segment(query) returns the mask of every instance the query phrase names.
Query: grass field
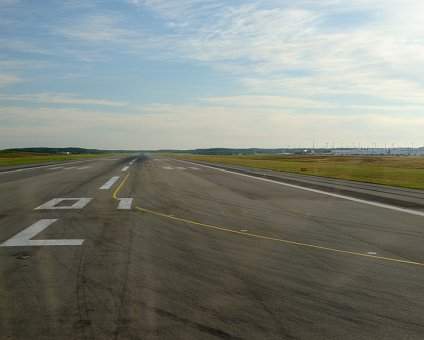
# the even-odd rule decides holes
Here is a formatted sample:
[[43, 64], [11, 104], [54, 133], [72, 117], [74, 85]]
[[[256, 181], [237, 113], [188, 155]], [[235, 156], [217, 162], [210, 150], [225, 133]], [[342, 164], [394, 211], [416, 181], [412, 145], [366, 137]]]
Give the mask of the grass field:
[[266, 155], [214, 156], [192, 155], [174, 155], [168, 155], [171, 157], [205, 161], [246, 166], [284, 172], [297, 173], [314, 176], [318, 176], [364, 182], [396, 186], [408, 188], [424, 189], [424, 157], [397, 157], [363, 156], [326, 156], [304, 155]]
[[125, 156], [131, 154], [125, 154], [121, 153], [115, 154], [112, 153], [108, 154], [72, 154], [68, 155], [62, 154], [50, 154], [40, 153], [9, 151], [0, 151], [0, 166], [7, 166], [20, 165], [40, 163], [51, 162], [55, 162], [73, 160], [78, 160], [96, 158], [116, 156]]

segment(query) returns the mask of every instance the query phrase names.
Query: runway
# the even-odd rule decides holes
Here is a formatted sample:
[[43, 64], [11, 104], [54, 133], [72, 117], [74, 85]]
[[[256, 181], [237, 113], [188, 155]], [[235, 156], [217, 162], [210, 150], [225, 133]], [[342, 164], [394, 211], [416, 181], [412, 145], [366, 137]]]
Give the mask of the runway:
[[137, 155], [129, 158], [100, 159], [30, 168], [15, 168], [0, 172], [0, 311], [1, 337], [21, 339], [56, 339], [60, 338], [109, 339], [423, 339], [424, 332], [424, 193], [419, 191], [227, 166], [188, 162], [156, 156]]

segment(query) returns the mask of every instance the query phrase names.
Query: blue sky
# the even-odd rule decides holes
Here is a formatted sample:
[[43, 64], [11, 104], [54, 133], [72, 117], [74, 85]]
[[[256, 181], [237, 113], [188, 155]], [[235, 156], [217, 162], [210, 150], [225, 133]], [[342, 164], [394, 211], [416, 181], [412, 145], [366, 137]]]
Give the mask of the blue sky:
[[319, 145], [378, 145], [424, 145], [424, 26], [421, 22], [424, 15], [423, 1], [366, 0], [227, 1], [198, 0], [46, 1], [0, 0], [0, 148], [32, 146], [70, 146], [143, 149], [225, 147], [278, 147]]

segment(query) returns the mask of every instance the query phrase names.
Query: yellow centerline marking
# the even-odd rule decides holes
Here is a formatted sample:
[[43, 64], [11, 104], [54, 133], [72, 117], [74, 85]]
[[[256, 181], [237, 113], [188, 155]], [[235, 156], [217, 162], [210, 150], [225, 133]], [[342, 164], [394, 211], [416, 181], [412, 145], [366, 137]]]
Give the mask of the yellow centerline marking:
[[130, 174], [129, 172], [127, 175], [120, 184], [114, 192], [112, 196], [116, 201], [118, 199], [117, 196], [118, 193], [122, 187], [124, 185]]
[[[424, 266], [424, 262], [417, 262], [406, 260], [391, 258], [369, 254], [350, 251], [334, 248], [321, 246], [278, 238], [229, 229], [186, 219], [154, 211], [140, 207], [135, 207], [137, 210], [166, 218], [183, 222], [202, 227], [229, 233], [246, 236], [254, 238], [278, 242], [281, 243], [290, 244], [305, 247], [338, 253], [382, 260], [388, 261], [419, 266]], [[113, 193], [113, 198], [117, 200], [117, 195], [129, 177], [130, 173], [127, 174], [127, 175]]]
[[396, 262], [420, 266], [424, 266], [424, 263], [392, 258], [385, 257], [374, 255], [366, 254], [350, 251], [327, 247], [304, 243], [283, 239], [239, 231], [207, 224], [194, 221], [169, 215], [157, 212], [143, 208], [139, 207], [134, 207], [137, 209], [144, 212], [167, 218], [203, 227], [230, 233], [247, 236], [260, 239], [269, 240], [289, 244], [305, 247], [334, 252], [339, 253], [348, 254], [352, 255], [383, 260], [387, 261]]

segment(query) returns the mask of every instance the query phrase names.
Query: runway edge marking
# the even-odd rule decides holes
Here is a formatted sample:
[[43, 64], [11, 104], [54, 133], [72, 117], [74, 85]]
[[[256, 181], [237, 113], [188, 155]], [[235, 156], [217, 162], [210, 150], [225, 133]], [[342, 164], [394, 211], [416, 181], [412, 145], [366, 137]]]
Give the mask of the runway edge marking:
[[201, 164], [193, 162], [176, 159], [170, 159], [173, 160], [193, 164], [204, 167], [214, 169], [218, 171], [229, 173], [237, 175], [263, 181], [294, 188], [312, 192], [329, 196], [351, 201], [355, 202], [388, 209], [415, 215], [420, 216], [424, 216], [424, 212], [399, 207], [382, 203], [375, 202], [356, 198], [348, 196], [337, 194], [332, 193], [324, 191], [305, 187], [273, 180], [235, 172], [211, 166]]

